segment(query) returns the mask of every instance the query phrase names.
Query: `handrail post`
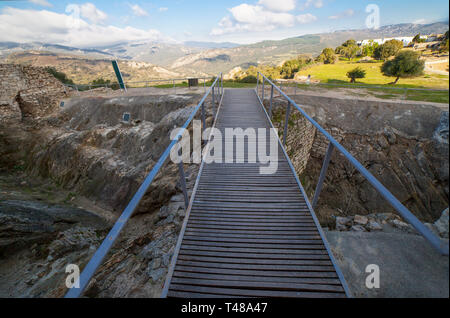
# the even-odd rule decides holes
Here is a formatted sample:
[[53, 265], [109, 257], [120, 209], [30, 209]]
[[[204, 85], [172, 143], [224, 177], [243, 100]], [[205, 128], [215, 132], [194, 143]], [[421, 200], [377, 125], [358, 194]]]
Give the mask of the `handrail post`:
[[185, 202], [185, 206], [186, 210], [188, 209], [189, 205], [189, 198], [187, 190], [185, 173], [184, 170], [183, 162], [181, 160], [179, 164], [178, 164], [180, 176], [180, 181], [184, 197]]
[[313, 209], [315, 209], [319, 199], [323, 186], [328, 169], [331, 158], [334, 151], [334, 145], [330, 142], [325, 156], [323, 164], [318, 182], [313, 199], [312, 204]]
[[290, 114], [291, 108], [291, 103], [292, 102], [288, 101], [288, 107], [287, 105], [286, 115], [284, 131], [283, 141], [283, 145], [286, 146], [287, 135], [288, 131], [288, 126]]
[[258, 71], [257, 76], [257, 83], [256, 88], [257, 96], [259, 96], [259, 82], [260, 74]]
[[262, 97], [261, 99], [264, 105], [264, 96], [265, 90], [264, 92], [265, 86], [265, 79], [263, 76], [262, 87]]
[[222, 98], [224, 91], [224, 86], [223, 77], [223, 73], [221, 73], [221, 85], [220, 83], [221, 87], [221, 98]]
[[202, 122], [202, 131], [203, 133], [206, 128], [206, 121], [205, 110], [204, 101], [201, 106], [201, 110]]
[[271, 85], [271, 94], [270, 101], [269, 116], [271, 120], [272, 118], [273, 102], [274, 88], [274, 87], [275, 86]]

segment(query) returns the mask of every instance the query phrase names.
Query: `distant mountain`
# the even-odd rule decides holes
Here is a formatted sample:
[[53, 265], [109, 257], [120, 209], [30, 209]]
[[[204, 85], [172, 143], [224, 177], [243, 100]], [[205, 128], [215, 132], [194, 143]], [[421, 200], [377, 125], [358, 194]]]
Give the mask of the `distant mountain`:
[[[102, 59], [88, 58], [78, 55], [38, 51], [25, 51], [23, 52], [16, 52], [9, 55], [3, 62], [15, 64], [38, 66], [39, 67], [53, 67], [62, 72], [66, 73], [68, 77], [78, 84], [88, 84], [97, 79], [102, 78], [116, 83], [116, 80], [111, 61], [111, 59]], [[153, 79], [168, 79], [186, 77], [186, 74], [178, 73], [150, 63], [133, 61], [119, 60], [119, 66], [126, 82], [138, 82], [147, 81]]]
[[419, 33], [423, 35], [427, 35], [435, 33], [445, 33], [449, 28], [448, 23], [441, 22], [426, 25], [418, 24], [402, 24], [385, 26], [378, 29], [345, 30], [326, 33], [300, 36], [277, 41], [265, 41], [253, 44], [240, 46], [228, 49], [214, 49], [198, 52], [178, 59], [168, 66], [171, 70], [183, 70], [187, 72], [195, 70], [210, 74], [221, 72], [227, 72], [236, 67], [246, 68], [250, 65], [259, 64], [270, 64], [277, 65], [281, 64], [285, 61], [301, 54], [317, 55], [326, 47], [335, 47], [352, 38], [358, 40], [400, 36], [413, 36]]
[[209, 49], [232, 48], [237, 47], [241, 45], [239, 44], [228, 42], [204, 42], [190, 41], [186, 41], [188, 42], [184, 42], [184, 45], [188, 47], [193, 47]]
[[93, 49], [83, 49], [55, 44], [41, 43], [38, 42], [30, 43], [0, 42], [0, 58], [3, 58], [14, 52], [33, 51], [46, 51], [46, 52], [74, 54], [82, 55], [88, 58], [111, 58], [114, 57], [110, 54], [101, 50]]

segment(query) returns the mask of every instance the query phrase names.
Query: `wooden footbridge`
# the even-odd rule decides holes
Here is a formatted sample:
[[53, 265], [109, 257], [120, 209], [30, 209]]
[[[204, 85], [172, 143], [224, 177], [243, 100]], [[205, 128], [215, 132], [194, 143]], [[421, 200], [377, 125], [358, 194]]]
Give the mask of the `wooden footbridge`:
[[[249, 163], [247, 155], [243, 164], [212, 163], [203, 165], [183, 229], [163, 296], [174, 297], [339, 297], [345, 296], [345, 291], [341, 282], [307, 203], [281, 145], [278, 145], [278, 169], [274, 175], [260, 175], [261, 162]], [[216, 126], [225, 137], [225, 128], [271, 128], [270, 122], [256, 95], [255, 90], [226, 90], [218, 115]]]
[[[380, 194], [438, 250], [448, 255], [448, 248], [416, 218], [348, 152], [286, 95], [268, 79], [261, 75], [262, 83], [257, 85], [257, 89], [224, 90], [222, 79], [218, 77], [185, 124], [183, 128], [187, 128], [201, 108], [202, 121], [205, 125], [205, 99], [211, 95], [213, 106], [219, 101], [215, 127], [225, 135], [225, 128], [264, 128], [269, 129], [273, 128], [270, 117], [275, 89], [288, 101], [284, 137], [289, 129], [287, 124], [292, 105], [331, 141], [329, 146], [312, 204], [308, 199], [281, 141], [277, 138], [278, 145], [277, 168], [275, 175], [260, 174], [260, 168], [267, 163], [248, 161], [248, 155], [255, 148], [249, 148], [247, 144], [243, 163], [202, 163], [192, 196], [188, 198], [185, 183], [183, 164], [179, 165], [182, 185], [185, 193], [187, 213], [174, 253], [161, 297], [181, 297], [185, 298], [204, 297], [300, 297], [317, 298], [328, 297], [337, 298], [350, 296], [345, 280], [335, 260], [315, 214], [313, 207], [319, 197], [332, 153], [337, 148], [361, 174], [378, 190]], [[153, 169], [83, 272], [80, 279], [80, 288], [72, 288], [65, 297], [76, 297], [80, 296], [139, 203], [181, 136], [181, 130]], [[270, 108], [268, 113], [262, 105], [266, 83], [270, 84]], [[232, 157], [241, 156], [233, 147]], [[265, 138], [269, 149], [270, 138]]]

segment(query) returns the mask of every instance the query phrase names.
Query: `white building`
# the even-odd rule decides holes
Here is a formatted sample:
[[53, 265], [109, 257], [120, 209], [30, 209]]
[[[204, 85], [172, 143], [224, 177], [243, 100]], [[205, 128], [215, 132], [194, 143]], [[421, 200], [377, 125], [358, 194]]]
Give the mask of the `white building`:
[[[409, 45], [412, 41], [414, 37], [394, 37], [392, 38], [370, 39], [367, 39], [360, 41], [357, 42], [358, 46], [362, 46], [369, 45], [371, 42], [380, 44], [381, 45], [388, 41], [393, 40], [398, 40], [403, 42], [404, 46], [405, 46]], [[427, 39], [429, 37], [425, 36], [421, 36], [421, 38]]]

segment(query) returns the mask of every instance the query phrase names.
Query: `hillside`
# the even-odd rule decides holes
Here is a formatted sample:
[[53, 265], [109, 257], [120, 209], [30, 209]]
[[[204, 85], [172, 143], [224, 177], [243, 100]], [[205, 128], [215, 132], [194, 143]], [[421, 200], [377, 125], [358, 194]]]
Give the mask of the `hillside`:
[[[109, 79], [113, 82], [116, 81], [110, 59], [100, 59], [86, 58], [76, 55], [62, 54], [38, 51], [27, 51], [14, 53], [8, 56], [5, 60], [6, 63], [27, 65], [42, 67], [53, 67], [59, 71], [64, 73], [77, 84], [88, 84], [99, 78]], [[183, 76], [183, 74], [171, 71], [159, 66], [150, 63], [131, 61], [126, 61], [120, 60], [119, 66], [126, 82], [134, 82], [147, 81], [151, 79], [161, 79], [178, 78]]]
[[[402, 24], [386, 26], [377, 29], [345, 30], [312, 35], [305, 35], [277, 41], [265, 41], [253, 44], [237, 46], [231, 43], [186, 42], [182, 44], [178, 44], [147, 42], [132, 42], [119, 44], [107, 47], [96, 47], [88, 49], [79, 49], [65, 46], [37, 43], [28, 44], [6, 43], [0, 43], [0, 59], [13, 63], [26, 63], [36, 65], [51, 65], [73, 77], [75, 81], [79, 80], [84, 82], [88, 79], [102, 77], [112, 78], [109, 60], [114, 58], [126, 61], [146, 62], [151, 64], [140, 64], [136, 73], [136, 67], [130, 67], [125, 61], [123, 71], [130, 74], [130, 78], [134, 81], [143, 79], [166, 78], [176, 74], [188, 76], [202, 76], [211, 75], [221, 72], [227, 73], [235, 67], [247, 68], [252, 65], [260, 64], [277, 65], [300, 54], [318, 55], [324, 47], [335, 47], [351, 37], [356, 40], [400, 36], [413, 36], [419, 33], [424, 34], [443, 33], [449, 29], [448, 23], [440, 22], [426, 25], [416, 24]], [[108, 66], [107, 71], [104, 65]], [[143, 71], [148, 68], [148, 72]]]

